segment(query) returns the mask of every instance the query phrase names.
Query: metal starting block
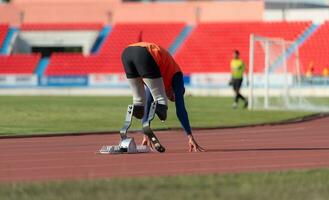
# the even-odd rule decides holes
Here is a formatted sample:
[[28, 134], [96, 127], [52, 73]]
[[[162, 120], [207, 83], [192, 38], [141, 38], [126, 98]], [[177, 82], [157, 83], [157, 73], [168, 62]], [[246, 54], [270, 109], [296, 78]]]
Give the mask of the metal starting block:
[[[123, 128], [120, 130], [121, 142], [116, 146], [103, 146], [99, 151], [100, 154], [111, 154], [134, 153], [145, 153], [152, 152], [152, 150], [149, 146], [139, 145], [137, 146], [133, 138], [127, 136], [128, 129], [130, 128], [132, 122], [132, 118], [134, 115], [134, 105], [128, 105], [128, 107], [124, 124]], [[163, 147], [158, 139], [153, 132], [150, 126], [151, 126], [151, 121], [153, 120], [156, 113], [157, 103], [157, 101], [154, 101], [151, 105], [147, 121], [143, 124], [143, 131], [145, 135], [147, 135], [150, 140], [153, 144], [155, 148], [158, 152], [165, 152], [165, 148]]]
[[150, 147], [142, 145], [136, 145], [134, 138], [126, 138], [121, 141], [119, 145], [115, 146], [103, 146], [99, 151], [100, 154], [116, 154], [129, 153], [127, 154], [134, 153], [147, 153], [152, 151]]

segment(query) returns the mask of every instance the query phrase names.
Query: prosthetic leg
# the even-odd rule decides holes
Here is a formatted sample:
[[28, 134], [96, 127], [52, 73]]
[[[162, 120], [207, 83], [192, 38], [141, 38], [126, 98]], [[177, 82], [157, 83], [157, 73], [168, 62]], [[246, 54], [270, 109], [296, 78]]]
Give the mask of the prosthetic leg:
[[[151, 152], [150, 147], [142, 145], [136, 145], [136, 144], [133, 138], [127, 136], [128, 129], [130, 128], [132, 121], [132, 117], [141, 118], [142, 114], [140, 109], [133, 105], [129, 105], [128, 107], [124, 125], [120, 131], [121, 140], [118, 146], [103, 146], [99, 151], [99, 153], [104, 154], [109, 154], [132, 153], [144, 153]], [[166, 119], [167, 107], [160, 104], [155, 100], [151, 105], [147, 121], [143, 123], [143, 132], [147, 136], [154, 146], [158, 152], [165, 152], [165, 148], [163, 147], [158, 139], [153, 132], [151, 128], [151, 122], [154, 118], [156, 113], [162, 122]]]
[[153, 101], [155, 102], [152, 102], [149, 112], [148, 118], [146, 122], [143, 123], [143, 131], [146, 136], [147, 136], [154, 146], [157, 151], [163, 153], [161, 152], [165, 152], [165, 148], [163, 147], [158, 139], [153, 132], [150, 126], [151, 126], [151, 122], [154, 118], [156, 113], [159, 116], [160, 120], [164, 121], [166, 119], [167, 107], [160, 107], [157, 101]]
[[138, 118], [141, 118], [139, 117], [143, 115], [141, 114], [140, 113], [140, 109], [134, 107], [136, 106], [133, 105], [128, 105], [128, 107], [124, 124], [120, 131], [121, 140], [118, 146], [103, 146], [99, 151], [99, 153], [104, 154], [110, 154], [131, 153], [144, 153], [151, 152], [151, 151], [150, 147], [142, 145], [136, 145], [134, 138], [130, 137], [127, 136], [128, 129], [130, 128], [132, 121], [132, 117], [134, 116]]

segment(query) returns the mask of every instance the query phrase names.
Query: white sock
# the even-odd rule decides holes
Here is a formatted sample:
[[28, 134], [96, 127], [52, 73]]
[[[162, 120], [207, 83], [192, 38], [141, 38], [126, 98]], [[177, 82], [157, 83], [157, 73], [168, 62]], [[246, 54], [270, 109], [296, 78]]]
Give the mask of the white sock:
[[141, 78], [129, 78], [128, 81], [130, 85], [132, 91], [133, 99], [133, 104], [135, 105], [144, 106], [145, 104], [145, 102], [146, 96], [143, 82]]
[[167, 98], [164, 85], [163, 80], [162, 78], [158, 78], [154, 79], [143, 78], [143, 80], [146, 85], [149, 89], [151, 93], [154, 100], [154, 101], [158, 101], [158, 103], [163, 105], [167, 105]]

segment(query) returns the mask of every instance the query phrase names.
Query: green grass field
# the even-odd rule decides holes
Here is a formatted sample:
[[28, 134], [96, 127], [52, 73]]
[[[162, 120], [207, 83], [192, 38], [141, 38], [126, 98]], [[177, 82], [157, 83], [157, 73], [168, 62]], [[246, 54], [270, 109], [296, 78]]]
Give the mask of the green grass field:
[[[36, 96], [0, 96], [0, 135], [22, 135], [39, 133], [54, 133], [77, 132], [102, 131], [115, 131], [120, 129], [123, 124], [127, 105], [131, 102], [131, 97], [92, 97]], [[193, 127], [210, 127], [251, 124], [278, 121], [299, 117], [311, 114], [311, 112], [272, 111], [249, 111], [241, 108], [235, 110], [231, 108], [232, 98], [206, 97], [186, 97], [186, 105], [188, 110], [191, 123]], [[169, 115], [168, 119], [164, 124], [154, 119], [153, 128], [164, 128], [181, 127], [176, 117], [174, 105], [171, 102], [169, 110]], [[132, 129], [140, 129], [140, 123], [136, 119]]]
[[310, 171], [298, 171], [263, 173], [248, 173], [236, 174], [214, 175], [192, 176], [160, 177], [127, 179], [71, 181], [51, 182], [0, 184], [0, 200], [56, 200], [88, 200], [92, 199], [101, 200], [115, 199], [140, 200], [148, 199], [157, 200], [175, 199], [179, 200], [188, 199], [195, 199], [216, 200], [220, 199], [227, 200], [327, 200], [329, 196], [329, 170], [314, 170]]

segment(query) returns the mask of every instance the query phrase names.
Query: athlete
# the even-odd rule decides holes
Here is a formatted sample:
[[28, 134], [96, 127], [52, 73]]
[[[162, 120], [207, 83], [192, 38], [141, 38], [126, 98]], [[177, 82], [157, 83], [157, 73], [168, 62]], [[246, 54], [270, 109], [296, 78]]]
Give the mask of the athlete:
[[240, 59], [240, 53], [238, 50], [234, 50], [233, 57], [230, 64], [231, 66], [231, 78], [230, 85], [232, 86], [235, 93], [233, 108], [237, 108], [239, 99], [242, 99], [244, 102], [244, 108], [247, 108], [248, 104], [248, 102], [246, 98], [241, 95], [240, 90], [243, 80], [243, 76], [245, 69], [245, 65], [242, 59]]
[[[126, 75], [132, 91], [135, 117], [141, 119], [143, 123], [147, 120], [150, 108], [153, 101], [157, 101], [158, 105], [157, 106], [156, 113], [162, 122], [167, 119], [168, 100], [175, 102], [177, 116], [187, 136], [189, 151], [206, 151], [201, 147], [200, 147], [193, 136], [184, 102], [184, 95], [185, 91], [182, 71], [168, 51], [156, 44], [145, 42], [139, 42], [137, 43], [131, 44], [122, 52], [122, 61]], [[145, 133], [141, 144], [151, 146], [155, 144]]]

